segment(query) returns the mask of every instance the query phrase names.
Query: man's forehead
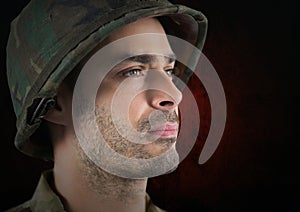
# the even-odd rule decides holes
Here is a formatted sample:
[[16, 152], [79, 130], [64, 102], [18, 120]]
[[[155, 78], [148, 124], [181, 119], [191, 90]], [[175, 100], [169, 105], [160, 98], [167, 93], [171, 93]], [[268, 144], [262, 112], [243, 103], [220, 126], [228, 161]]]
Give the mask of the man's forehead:
[[105, 45], [95, 51], [92, 55], [87, 61], [93, 60], [96, 61], [102, 61], [102, 65], [110, 61], [116, 65], [121, 62], [135, 62], [146, 63], [157, 62], [159, 58], [159, 60], [169, 64], [176, 60], [176, 56], [171, 47], [165, 34], [153, 33], [143, 33], [145, 34], [140, 34], [128, 36], [112, 42]]

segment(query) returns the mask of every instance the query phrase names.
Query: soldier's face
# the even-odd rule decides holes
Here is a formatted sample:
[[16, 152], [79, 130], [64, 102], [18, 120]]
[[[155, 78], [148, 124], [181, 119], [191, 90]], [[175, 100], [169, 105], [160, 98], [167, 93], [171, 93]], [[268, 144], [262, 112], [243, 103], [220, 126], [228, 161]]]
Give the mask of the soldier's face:
[[[116, 167], [122, 157], [138, 159], [150, 159], [160, 155], [172, 149], [171, 153], [167, 154], [168, 160], [162, 160], [159, 164], [164, 171], [168, 167], [175, 168], [178, 164], [178, 156], [175, 149], [175, 143], [177, 138], [179, 121], [178, 116], [178, 105], [181, 100], [181, 92], [177, 89], [172, 80], [173, 70], [175, 62], [175, 58], [171, 49], [164, 31], [158, 20], [151, 18], [147, 19], [143, 19], [128, 25], [116, 31], [106, 39], [105, 43], [112, 43], [121, 38], [138, 34], [153, 33], [164, 35], [158, 39], [148, 39], [143, 42], [132, 39], [128, 40], [118, 49], [119, 46], [110, 47], [117, 49], [120, 55], [131, 55], [129, 57], [115, 65], [105, 76], [101, 83], [97, 93], [95, 103], [96, 107], [96, 118], [99, 129], [106, 143], [116, 152], [120, 155], [113, 158], [105, 163], [111, 163], [111, 167]], [[145, 169], [145, 173], [160, 167], [149, 166], [150, 162]], [[132, 165], [132, 170], [140, 168], [139, 172], [143, 172], [143, 166], [141, 162], [140, 167]], [[149, 48], [153, 50], [153, 54], [141, 54], [141, 52], [148, 52]], [[155, 49], [164, 49], [155, 55]], [[96, 52], [93, 59], [98, 56]], [[170, 161], [175, 164], [170, 165]]]
[[[173, 70], [175, 61], [173, 54], [166, 37], [165, 39], [153, 40], [147, 40], [142, 46], [133, 39], [128, 44], [128, 49], [122, 49], [126, 53], [134, 46], [134, 51], [138, 48], [141, 52], [145, 49], [155, 46], [166, 49], [167, 54], [171, 57], [160, 55], [139, 55], [128, 58], [115, 66], [106, 76], [102, 82], [97, 94], [96, 105], [99, 110], [98, 117], [100, 122], [99, 126], [104, 136], [108, 142], [116, 151], [128, 157], [148, 158], [156, 156], [167, 150], [168, 148], [173, 147], [177, 137], [178, 131], [178, 123], [177, 110], [178, 104], [181, 99], [181, 94], [172, 81]], [[156, 19], [145, 19], [126, 26], [111, 35], [109, 38], [110, 42], [126, 36], [144, 33], [157, 33], [164, 34], [164, 30], [160, 24]], [[113, 127], [112, 125], [120, 124], [120, 128], [125, 125], [131, 124], [130, 129], [140, 132], [148, 133], [158, 137], [153, 143], [143, 144], [138, 144], [129, 141], [126, 145], [118, 145], [118, 141], [109, 137], [116, 137], [116, 131], [106, 130]], [[166, 120], [162, 120], [153, 123], [152, 130], [149, 120], [157, 111], [163, 112]], [[113, 111], [115, 119], [105, 123], [101, 121]], [[163, 87], [157, 83], [164, 84], [164, 90], [156, 90], [152, 88]], [[145, 88], [140, 92], [133, 92], [139, 86]], [[121, 116], [127, 119], [128, 120], [122, 120]], [[171, 92], [172, 96], [166, 94]], [[122, 93], [118, 96], [118, 91]], [[130, 102], [127, 106], [125, 102]]]

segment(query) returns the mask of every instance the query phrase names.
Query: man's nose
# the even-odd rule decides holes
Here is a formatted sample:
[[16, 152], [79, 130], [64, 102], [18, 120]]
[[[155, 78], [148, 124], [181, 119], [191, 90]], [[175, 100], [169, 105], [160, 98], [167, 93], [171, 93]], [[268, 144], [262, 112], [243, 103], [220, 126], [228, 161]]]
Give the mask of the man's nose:
[[178, 106], [179, 102], [175, 98], [170, 96], [170, 95], [163, 92], [161, 91], [153, 90], [148, 92], [149, 104], [154, 108], [158, 110], [162, 110], [167, 111], [165, 110], [172, 111]]
[[158, 110], [165, 110], [172, 111], [178, 106], [182, 99], [182, 94], [175, 85], [170, 77], [163, 71], [154, 71], [156, 70], [149, 72], [147, 79], [149, 80], [147, 84], [152, 86], [149, 86], [146, 93], [149, 105]]

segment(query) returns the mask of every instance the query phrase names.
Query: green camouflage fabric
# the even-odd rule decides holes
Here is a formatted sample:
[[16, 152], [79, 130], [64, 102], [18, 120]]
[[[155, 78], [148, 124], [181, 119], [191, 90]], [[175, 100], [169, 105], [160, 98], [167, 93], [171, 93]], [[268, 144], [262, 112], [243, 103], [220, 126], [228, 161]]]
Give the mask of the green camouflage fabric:
[[[36, 189], [31, 199], [18, 206], [6, 210], [6, 212], [44, 212], [49, 211], [58, 212], [62, 212], [66, 211], [62, 203], [59, 198], [54, 192], [49, 185], [50, 185], [50, 182], [53, 177], [53, 170], [49, 170], [44, 172], [41, 176]], [[151, 200], [149, 195], [147, 193], [146, 196], [146, 212], [163, 212], [166, 210], [163, 210], [154, 205]]]
[[[198, 49], [202, 49], [207, 31], [207, 20], [202, 13], [181, 5], [174, 5], [165, 0], [32, 0], [11, 23], [11, 29], [7, 45], [7, 77], [15, 113], [17, 118], [15, 144], [18, 149], [27, 155], [46, 159], [52, 159], [52, 149], [51, 144], [41, 141], [34, 141], [31, 137], [40, 125], [44, 113], [50, 108], [60, 84], [68, 74], [90, 51], [113, 31], [129, 23], [142, 18], [156, 16], [169, 16], [174, 22], [165, 26], [177, 36], [188, 39], [195, 34], [192, 42]], [[190, 18], [196, 23], [196, 28], [188, 26]], [[189, 78], [190, 73], [182, 77]], [[189, 17], [188, 19], [180, 17]]]

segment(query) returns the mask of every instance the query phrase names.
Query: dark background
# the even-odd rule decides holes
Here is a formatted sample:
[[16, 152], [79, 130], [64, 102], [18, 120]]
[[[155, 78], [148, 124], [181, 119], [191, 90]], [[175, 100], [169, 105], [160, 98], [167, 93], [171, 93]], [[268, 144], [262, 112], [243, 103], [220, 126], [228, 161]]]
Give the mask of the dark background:
[[[209, 112], [209, 105], [203, 89], [195, 89], [198, 81], [195, 77], [189, 82], [199, 103], [201, 120], [200, 133], [196, 144], [189, 155], [174, 173], [154, 178], [149, 180], [148, 192], [156, 204], [170, 211], [197, 211], [201, 209], [207, 211], [261, 211], [265, 210], [278, 211], [295, 211], [300, 209], [299, 187], [299, 140], [297, 136], [299, 129], [298, 119], [299, 97], [298, 60], [296, 52], [296, 38], [299, 32], [297, 27], [296, 3], [291, 1], [281, 1], [277, 3], [269, 0], [265, 1], [224, 1], [220, 3], [209, 1], [173, 0], [202, 11], [207, 17], [209, 21], [209, 29], [206, 43], [203, 51], [216, 69], [223, 84], [226, 93], [228, 114], [226, 128], [219, 147], [212, 157], [203, 165], [196, 164], [208, 131], [209, 121], [205, 112]], [[42, 170], [50, 168], [51, 163], [28, 157], [18, 152], [13, 145], [13, 141], [15, 133], [15, 117], [7, 86], [5, 62], [5, 48], [9, 30], [9, 23], [19, 12], [28, 1], [20, 0], [10, 0], [1, 6], [1, 71], [0, 75], [1, 123], [1, 150], [0, 163], [1, 171], [0, 180], [1, 210], [14, 206], [30, 198], [34, 190]]]

